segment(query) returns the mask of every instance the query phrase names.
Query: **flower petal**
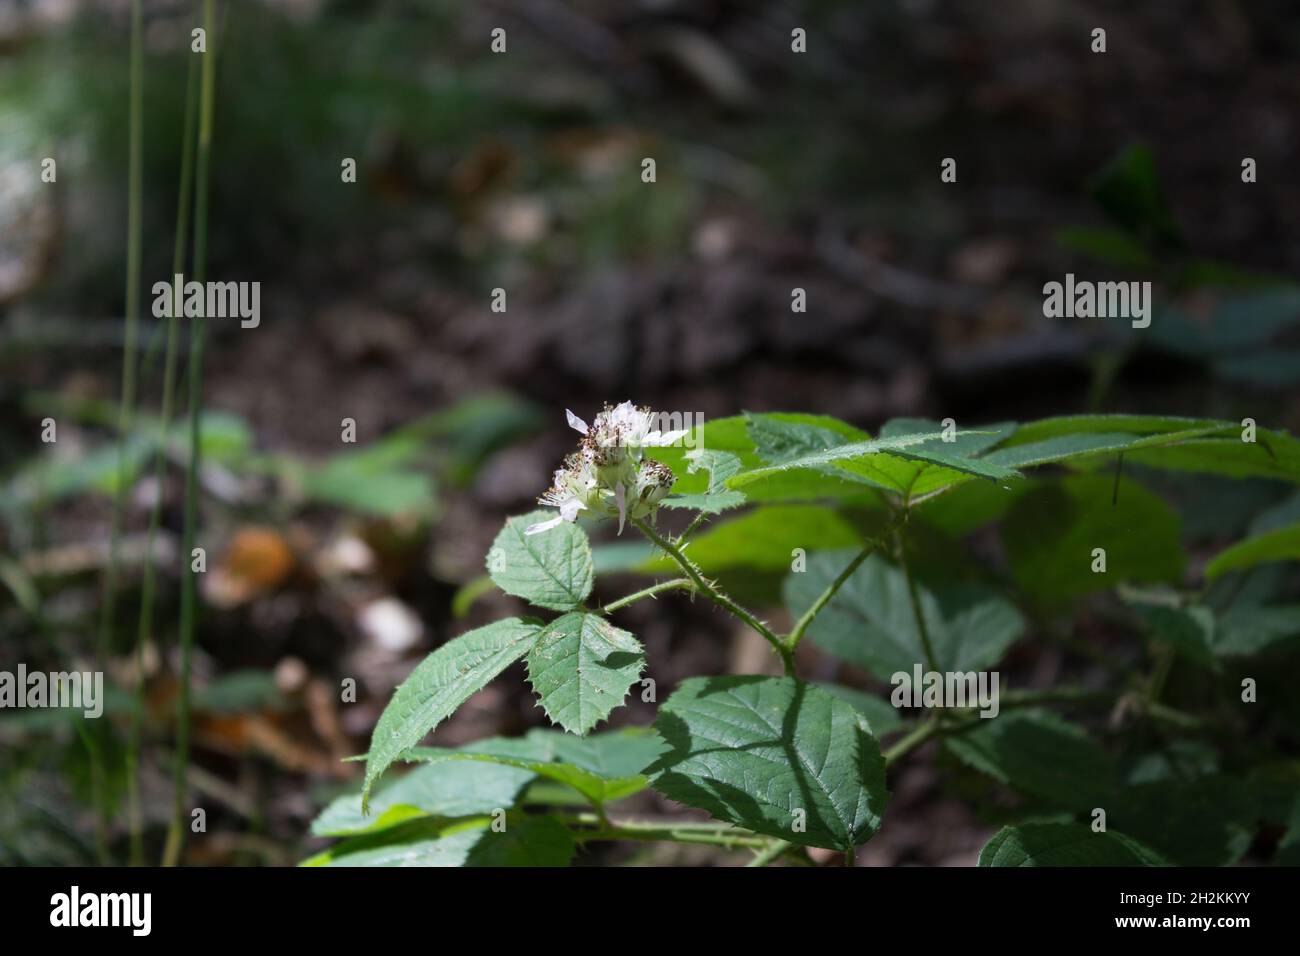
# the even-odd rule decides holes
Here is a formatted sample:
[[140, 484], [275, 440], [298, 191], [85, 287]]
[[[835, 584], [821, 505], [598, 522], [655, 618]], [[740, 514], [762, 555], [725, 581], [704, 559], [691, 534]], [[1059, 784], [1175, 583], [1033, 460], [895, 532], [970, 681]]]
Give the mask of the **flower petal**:
[[569, 425], [575, 430], [584, 435], [588, 434], [588, 425], [571, 411], [566, 408], [566, 418]]
[[672, 445], [688, 434], [691, 429], [681, 429], [667, 432], [652, 432], [646, 435], [643, 444], [648, 447], [664, 447]]
[[561, 524], [565, 519], [558, 515], [552, 519], [529, 526], [525, 531], [526, 536], [546, 531]]

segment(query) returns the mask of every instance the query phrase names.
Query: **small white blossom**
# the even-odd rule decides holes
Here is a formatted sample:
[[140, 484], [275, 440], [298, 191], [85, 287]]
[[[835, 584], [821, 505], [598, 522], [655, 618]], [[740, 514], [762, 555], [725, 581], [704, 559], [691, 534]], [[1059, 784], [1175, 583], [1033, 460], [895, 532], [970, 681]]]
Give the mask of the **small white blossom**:
[[647, 408], [638, 408], [629, 401], [615, 406], [606, 406], [590, 426], [566, 408], [567, 423], [583, 436], [579, 450], [566, 458], [564, 467], [556, 471], [552, 487], [538, 499], [540, 503], [560, 510], [556, 517], [529, 527], [525, 534], [534, 534], [556, 526], [562, 521], [575, 521], [581, 511], [587, 511], [599, 516], [618, 516], [620, 534], [627, 518], [654, 517], [661, 500], [667, 495], [675, 480], [672, 470], [658, 461], [644, 458], [643, 448], [669, 446], [687, 434], [686, 429], [662, 432], [654, 428], [658, 416]]

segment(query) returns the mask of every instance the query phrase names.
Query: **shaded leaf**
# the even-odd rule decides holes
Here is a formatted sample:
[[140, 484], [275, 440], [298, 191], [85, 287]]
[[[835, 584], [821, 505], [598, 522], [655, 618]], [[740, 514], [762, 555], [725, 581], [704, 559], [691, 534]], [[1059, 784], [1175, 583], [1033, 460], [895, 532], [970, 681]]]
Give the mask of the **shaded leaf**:
[[866, 842], [879, 826], [886, 796], [883, 758], [863, 719], [849, 705], [814, 686], [788, 678], [724, 677], [688, 679], [662, 706], [655, 727], [670, 748], [650, 769], [653, 787], [667, 797], [703, 810], [722, 820], [801, 845], [847, 848]]
[[1300, 523], [1273, 530], [1245, 539], [1222, 551], [1207, 564], [1205, 574], [1207, 580], [1212, 581], [1231, 571], [1244, 570], [1263, 563], [1300, 560]]
[[815, 682], [815, 686], [844, 701], [854, 708], [867, 721], [871, 734], [878, 738], [904, 727], [906, 723], [899, 711], [890, 701], [875, 694], [862, 690], [828, 682]]
[[1140, 840], [1174, 864], [1186, 866], [1224, 866], [1239, 861], [1249, 847], [1253, 836], [1255, 809], [1250, 795], [1241, 781], [1225, 775], [1208, 775], [1189, 780], [1173, 778], [1125, 787], [1107, 802], [1107, 825]]
[[1112, 830], [1095, 834], [1089, 826], [1073, 823], [1028, 823], [1017, 826], [1005, 827], [991, 838], [980, 853], [978, 866], [984, 867], [1154, 866], [1165, 865], [1156, 853], [1132, 839]]
[[[1065, 601], [1124, 582], [1180, 583], [1185, 566], [1179, 517], [1161, 499], [1127, 478], [1120, 482], [1117, 501], [1113, 499], [1115, 484], [1110, 476], [1074, 475], [1055, 483], [1043, 485], [1018, 498], [1001, 526], [1008, 562], [1019, 585], [1036, 599], [1047, 604]], [[1106, 572], [1093, 573], [1094, 549], [1105, 549]]]
[[1017, 710], [993, 718], [976, 720], [969, 729], [950, 735], [945, 741], [946, 748], [966, 764], [1021, 793], [1044, 800], [1054, 807], [1086, 812], [1103, 804], [1118, 782], [1116, 770], [1108, 754], [1080, 728], [1046, 711]]
[[[877, 555], [871, 555], [854, 572], [809, 627], [807, 635], [823, 649], [888, 681], [897, 672], [911, 673], [914, 664], [926, 663], [904, 572]], [[979, 671], [995, 664], [1023, 631], [1024, 622], [1017, 610], [1003, 599], [978, 590], [965, 591], [946, 609], [934, 594], [918, 585], [919, 599], [938, 667], [941, 671]], [[784, 584], [784, 600], [796, 620], [844, 570], [854, 552], [819, 552], [810, 556], [805, 572], [789, 574]]]
[[1259, 654], [1277, 645], [1300, 637], [1300, 605], [1275, 605], [1255, 606], [1246, 605], [1232, 607], [1218, 622], [1214, 646], [1215, 654], [1225, 657], [1239, 657]]

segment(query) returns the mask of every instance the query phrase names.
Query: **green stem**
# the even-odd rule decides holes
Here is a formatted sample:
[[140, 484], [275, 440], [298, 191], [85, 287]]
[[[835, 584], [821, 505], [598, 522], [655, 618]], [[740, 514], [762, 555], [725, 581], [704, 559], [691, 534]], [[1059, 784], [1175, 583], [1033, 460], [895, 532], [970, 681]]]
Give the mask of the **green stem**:
[[887, 768], [899, 759], [929, 739], [939, 728], [937, 712], [921, 722], [910, 732], [885, 751], [883, 756]]
[[604, 605], [600, 612], [607, 614], [645, 598], [653, 597], [662, 592], [677, 589], [694, 589], [696, 585], [688, 578], [679, 578], [664, 582], [661, 582]]
[[[108, 561], [104, 578], [100, 620], [98, 657], [101, 669], [107, 669], [117, 594], [118, 553], [129, 481], [125, 450], [132, 424], [135, 403], [138, 356], [139, 296], [141, 267], [142, 219], [143, 18], [140, 0], [132, 0], [131, 13], [129, 70], [127, 264], [125, 282], [125, 334], [122, 370], [122, 388], [117, 441], [117, 482], [110, 520]], [[97, 809], [97, 842], [101, 863], [107, 862], [107, 814], [104, 795], [103, 768], [96, 751], [92, 751], [92, 781]]]
[[792, 652], [773, 631], [746, 609], [738, 604], [713, 583], [705, 579], [698, 568], [687, 558], [678, 547], [662, 536], [641, 518], [630, 518], [631, 522], [650, 540], [660, 548], [679, 565], [700, 593], [741, 620], [768, 642], [780, 656], [786, 676], [795, 676], [795, 664]]
[[658, 830], [630, 830], [620, 827], [574, 831], [573, 836], [576, 842], [615, 841], [670, 842], [711, 845], [729, 848], [747, 848], [760, 849], [766, 846], [768, 839], [763, 837], [719, 834], [669, 828]]
[[[174, 805], [163, 858], [163, 866], [175, 866], [179, 861], [185, 833], [191, 670], [191, 662], [194, 639], [197, 583], [192, 557], [197, 527], [198, 481], [200, 465], [203, 354], [205, 319], [201, 311], [192, 320], [189, 368], [189, 462], [186, 475], [182, 560], [186, 563], [181, 592], [179, 689], [174, 777]], [[208, 192], [214, 101], [216, 45], [213, 0], [203, 0], [203, 17], [207, 46], [202, 61], [195, 203], [193, 281], [205, 282], [206, 266], [208, 211]]]
[[782, 840], [773, 840], [768, 847], [756, 854], [754, 858], [747, 863], [747, 867], [756, 868], [763, 867], [777, 859], [791, 849], [791, 844]]
[[702, 844], [729, 847], [747, 847], [759, 850], [767, 849], [772, 839], [727, 824], [713, 823], [660, 823], [632, 820], [602, 822], [594, 813], [585, 813], [556, 817], [574, 830], [573, 835], [576, 842], [615, 841], [674, 842], [692, 844]]
[[1152, 674], [1147, 687], [1146, 702], [1148, 706], [1158, 703], [1173, 663], [1175, 652], [1172, 644], [1160, 644], [1156, 652], [1156, 659]]
[[[166, 471], [167, 447], [174, 406], [179, 334], [179, 317], [174, 301], [166, 320], [166, 338], [158, 446], [154, 458], [154, 474], [157, 493], [152, 505], [147, 533], [136, 648], [137, 664], [152, 633], [156, 575], [156, 567], [153, 557], [155, 541], [160, 526]], [[172, 265], [172, 276], [182, 273], [187, 250], [194, 158], [198, 69], [196, 59], [191, 56], [188, 63], [181, 164]], [[139, 674], [133, 710], [128, 755], [130, 767], [131, 804], [131, 864], [140, 865], [142, 861], [142, 833], [138, 789], [138, 756], [140, 751], [144, 688], [143, 669], [138, 665]]]
[[805, 632], [812, 622], [845, 583], [865, 560], [871, 554], [879, 548], [880, 544], [879, 540], [873, 540], [854, 557], [840, 574], [822, 593], [798, 620], [786, 639], [786, 644], [792, 652], [796, 649]]
[[705, 512], [702, 511], [697, 513], [690, 523], [687, 526], [675, 539], [677, 545], [681, 546], [692, 533], [706, 520], [707, 516]]
[[919, 637], [928, 669], [932, 672], [938, 672], [937, 660], [932, 649], [924, 614], [921, 604], [918, 589], [907, 559], [902, 533], [896, 529], [895, 533], [899, 563], [905, 577], [910, 601]]

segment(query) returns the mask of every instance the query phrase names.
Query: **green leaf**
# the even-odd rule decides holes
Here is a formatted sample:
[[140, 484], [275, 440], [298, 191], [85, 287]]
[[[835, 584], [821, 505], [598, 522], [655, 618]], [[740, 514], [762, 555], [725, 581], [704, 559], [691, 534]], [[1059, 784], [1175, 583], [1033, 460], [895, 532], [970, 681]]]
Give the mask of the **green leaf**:
[[194, 711], [221, 714], [234, 714], [263, 709], [277, 710], [284, 709], [287, 700], [277, 687], [274, 674], [268, 671], [249, 668], [227, 672], [194, 691], [192, 705]]
[[1113, 458], [1114, 452], [1125, 451], [1125, 463], [1164, 469], [1222, 475], [1235, 478], [1253, 477], [1274, 478], [1300, 484], [1300, 442], [1283, 432], [1257, 428], [1255, 442], [1243, 442], [1241, 423], [1162, 416], [1104, 415], [1080, 415], [1046, 419], [1021, 426], [1000, 448], [986, 456], [987, 460], [1015, 468], [1061, 461], [1083, 469], [1095, 468]]
[[512, 867], [517, 866], [562, 867], [568, 865], [576, 848], [568, 828], [555, 819], [545, 816], [528, 816], [509, 820], [505, 832], [495, 832], [491, 827], [491, 818], [476, 818], [448, 823], [434, 820], [415, 821], [380, 833], [345, 841], [304, 862], [304, 866], [418, 867]]
[[854, 708], [867, 722], [872, 735], [878, 738], [903, 728], [907, 723], [890, 701], [869, 692], [833, 683], [818, 681], [815, 685], [835, 697], [844, 701]]
[[1089, 826], [1075, 823], [1027, 823], [1016, 826], [1005, 827], [991, 838], [980, 853], [978, 865], [982, 867], [1063, 867], [1086, 866], [1159, 866], [1165, 864], [1158, 854], [1125, 835], [1113, 831], [1093, 832]]
[[409, 467], [426, 448], [424, 443], [398, 433], [383, 438], [364, 448], [334, 455], [320, 467], [305, 468], [294, 462], [285, 467], [300, 480], [303, 492], [310, 499], [337, 505], [363, 513], [389, 517], [408, 514], [427, 516], [434, 512], [435, 492], [433, 480], [426, 471]]
[[1238, 862], [1251, 844], [1255, 821], [1255, 807], [1243, 781], [1226, 775], [1207, 775], [1190, 780], [1172, 778], [1124, 787], [1106, 803], [1107, 825], [1142, 841], [1174, 864], [1186, 866], [1224, 866]]
[[595, 574], [600, 575], [638, 571], [650, 563], [657, 550], [648, 540], [628, 538], [593, 546], [592, 551]]
[[[861, 442], [870, 438], [866, 432], [828, 416], [793, 413], [764, 413], [711, 420], [703, 428], [703, 446], [713, 452], [725, 452], [739, 459], [742, 473], [767, 466], [797, 448], [824, 449], [835, 443]], [[750, 502], [779, 502], [832, 500], [845, 503], [879, 506], [880, 484], [871, 478], [828, 465], [783, 472], [769, 472], [751, 481], [743, 490]], [[703, 495], [708, 490], [709, 480], [702, 473], [693, 475], [687, 472], [687, 456], [698, 453], [680, 448], [647, 449], [648, 454], [673, 468], [679, 479], [673, 488], [677, 496]], [[756, 439], [762, 446], [756, 449]]]
[[1182, 249], [1184, 244], [1179, 227], [1165, 199], [1152, 152], [1147, 146], [1132, 145], [1122, 151], [1094, 176], [1089, 186], [1090, 193], [1112, 219], [1143, 242], [1154, 242], [1172, 249]]
[[[1112, 504], [1116, 484], [1110, 476], [1074, 475], [1039, 487], [1018, 498], [1002, 524], [1002, 535], [1009, 565], [1020, 586], [1038, 601], [1049, 604], [1071, 600], [1092, 592], [1109, 589], [1121, 582], [1180, 583], [1186, 563], [1181, 544], [1181, 520], [1160, 498], [1128, 479], [1120, 481], [1116, 503]], [[1094, 549], [1105, 550], [1106, 572], [1093, 573]]]
[[1209, 428], [1230, 427], [1232, 423], [1208, 419], [1167, 416], [1113, 414], [1090, 414], [1052, 417], [1020, 425], [1016, 431], [1001, 447], [1006, 448], [1035, 443], [1058, 437], [1085, 434], [1122, 434], [1141, 437], [1156, 437]]
[[951, 538], [961, 538], [1002, 518], [1017, 498], [1038, 485], [1038, 479], [1030, 478], [1018, 482], [1009, 488], [987, 482], [966, 482], [955, 487], [945, 494], [929, 497], [914, 509], [913, 514], [921, 518], [926, 524], [939, 530]]
[[799, 458], [805, 455], [844, 445], [850, 442], [870, 439], [869, 434], [833, 420], [818, 420], [811, 416], [799, 416], [778, 413], [760, 414], [745, 413], [746, 429], [754, 445], [755, 452], [766, 464], [776, 464]]
[[488, 569], [493, 581], [506, 593], [522, 598], [537, 606], [557, 610], [569, 610], [580, 606], [591, 593], [594, 576], [593, 558], [586, 534], [576, 524], [565, 522], [542, 532], [527, 536], [527, 527], [554, 517], [554, 512], [540, 510], [525, 515], [509, 519], [495, 539], [486, 559]]
[[[711, 442], [717, 438], [728, 443], [728, 450], [740, 461], [739, 471], [726, 475], [727, 480], [740, 471], [777, 463], [802, 451], [814, 451], [870, 438], [866, 432], [831, 417], [796, 413], [747, 414], [740, 418], [718, 420], [706, 427], [706, 439]], [[831, 465], [812, 469], [771, 475], [746, 487], [744, 495], [753, 502], [774, 502], [832, 500], [844, 502], [878, 502], [879, 494], [875, 484], [866, 478], [842, 471]]]
[[680, 495], [707, 493], [712, 475], [702, 468], [691, 471], [689, 456], [702, 449], [717, 453], [724, 452], [734, 455], [740, 460], [742, 468], [754, 467], [762, 463], [753, 450], [753, 443], [747, 432], [745, 419], [740, 415], [708, 421], [698, 432], [696, 448], [690, 448], [679, 445], [644, 449], [646, 456], [662, 462], [672, 468], [677, 477], [673, 492]]
[[371, 800], [368, 815], [362, 811], [360, 793], [337, 797], [313, 822], [311, 830], [315, 836], [348, 836], [376, 832], [422, 817], [452, 818], [492, 813], [495, 809], [512, 807], [521, 791], [535, 776], [530, 770], [489, 764], [463, 765], [442, 765], [418, 767], [378, 791]]
[[748, 489], [750, 485], [783, 476], [792, 471], [817, 472], [831, 465], [845, 474], [845, 480], [864, 480], [881, 489], [910, 498], [930, 494], [973, 476], [994, 480], [1004, 480], [1019, 475], [1015, 470], [984, 459], [964, 458], [950, 450], [941, 433], [922, 433], [854, 442], [805, 454], [774, 464], [743, 471], [728, 481], [728, 487]]
[[633, 635], [616, 627], [598, 615], [574, 612], [555, 619], [540, 632], [527, 660], [529, 679], [547, 715], [566, 730], [582, 736], [622, 703], [631, 684], [638, 679], [645, 664], [643, 647]]
[[[1010, 442], [986, 456], [985, 460], [1009, 467], [1020, 468], [1060, 463], [1082, 468], [1094, 468], [1121, 452], [1126, 454], [1126, 460], [1138, 460], [1132, 456], [1158, 454], [1160, 450], [1231, 432], [1239, 432], [1239, 427], [1228, 423], [1188, 419], [1149, 419], [1131, 416], [1079, 416], [1074, 418], [1051, 419], [1023, 426]], [[1125, 426], [1133, 427], [1133, 432], [1120, 431]], [[1154, 429], [1145, 433], [1144, 428]]]
[[743, 493], [727, 489], [725, 484], [728, 479], [742, 468], [740, 458], [729, 452], [699, 449], [687, 456], [687, 474], [693, 474], [701, 470], [707, 471], [709, 475], [708, 489], [702, 493], [675, 495], [662, 500], [662, 506], [695, 510], [711, 514], [716, 514], [744, 504], [747, 499]]
[[1282, 389], [1300, 382], [1300, 350], [1267, 346], [1256, 352], [1221, 358], [1213, 363], [1214, 373], [1225, 381], [1241, 383], [1257, 389], [1262, 388]]
[[546, 420], [538, 407], [504, 391], [475, 394], [460, 400], [452, 407], [436, 412], [407, 426], [401, 430], [440, 439], [448, 460], [447, 469], [455, 481], [466, 482], [491, 453], [537, 431]]
[[1279, 844], [1274, 863], [1278, 865], [1291, 867], [1300, 866], [1300, 800], [1296, 800], [1287, 829]]
[[1068, 227], [1057, 232], [1054, 237], [1056, 243], [1065, 249], [1116, 265], [1130, 268], [1148, 270], [1154, 268], [1154, 261], [1143, 245], [1130, 234], [1118, 229], [1082, 227]]
[[1253, 798], [1260, 820], [1277, 825], [1285, 826], [1295, 810], [1300, 808], [1300, 759], [1274, 761], [1256, 765], [1247, 775], [1246, 788]]
[[1143, 604], [1130, 601], [1155, 638], [1171, 644], [1176, 652], [1187, 659], [1210, 669], [1218, 669], [1218, 663], [1214, 656], [1213, 649], [1215, 642], [1215, 619], [1212, 611], [1204, 606], [1172, 607], [1155, 604]]
[[1238, 434], [1224, 437], [1205, 436], [1159, 447], [1139, 448], [1125, 454], [1125, 462], [1164, 469], [1223, 475], [1232, 478], [1270, 478], [1300, 484], [1300, 442], [1286, 433], [1258, 428], [1255, 442], [1241, 442], [1239, 426], [1233, 426]]
[[626, 797], [645, 788], [649, 781], [642, 771], [663, 751], [663, 742], [657, 735], [639, 727], [581, 737], [548, 730], [533, 730], [524, 738], [516, 740], [490, 739], [456, 749], [417, 747], [403, 754], [403, 759], [433, 762], [462, 760], [491, 762], [524, 769], [572, 788], [592, 803], [599, 805]]
[[1214, 651], [1216, 655], [1227, 657], [1253, 656], [1268, 650], [1274, 646], [1300, 637], [1300, 605], [1282, 605], [1250, 606], [1233, 606], [1219, 621], [1215, 636]]
[[[903, 572], [876, 554], [871, 556], [853, 573], [809, 627], [807, 635], [823, 649], [888, 681], [897, 672], [911, 673], [914, 664], [927, 665]], [[960, 672], [983, 670], [996, 663], [1023, 631], [1024, 621], [1015, 608], [1003, 599], [979, 590], [953, 591], [947, 608], [928, 590], [918, 585], [919, 599], [939, 670]], [[854, 555], [853, 551], [818, 552], [809, 557], [805, 572], [789, 574], [784, 584], [784, 600], [796, 621], [840, 574]]]
[[[768, 505], [712, 527], [690, 540], [686, 554], [708, 575], [739, 567], [767, 570], [784, 570], [790, 568], [793, 549], [813, 546], [830, 548], [860, 546], [863, 536], [852, 523], [834, 509], [815, 505]], [[677, 565], [669, 558], [661, 555], [639, 566], [642, 572], [653, 574], [676, 572]]]
[[1080, 728], [1046, 711], [1016, 710], [994, 718], [976, 720], [970, 728], [945, 738], [945, 747], [964, 763], [1021, 793], [1046, 801], [1053, 807], [1086, 812], [1104, 803], [1118, 783], [1116, 769], [1108, 754]]
[[1277, 334], [1300, 321], [1300, 289], [1291, 284], [1278, 287], [1253, 290], [1224, 297], [1206, 320], [1170, 309], [1161, 317], [1165, 321], [1152, 323], [1153, 338], [1163, 347], [1180, 354], [1212, 359], [1219, 359], [1232, 354], [1239, 358], [1260, 353]]
[[878, 829], [886, 797], [883, 757], [865, 722], [851, 706], [816, 687], [789, 678], [731, 677], [688, 679], [662, 706], [655, 727], [670, 748], [649, 770], [654, 788], [669, 798], [706, 811], [724, 821], [802, 845], [847, 849], [865, 842]]
[[1239, 571], [1253, 567], [1261, 563], [1300, 560], [1300, 523], [1291, 526], [1277, 529], [1245, 539], [1219, 553], [1206, 565], [1205, 574], [1207, 581], [1212, 581], [1231, 571]]
[[[1002, 422], [976, 426], [970, 430], [958, 432], [954, 430], [951, 442], [939, 441], [939, 450], [946, 454], [967, 458], [977, 456], [1007, 440], [1020, 427], [1014, 422]], [[882, 425], [879, 438], [890, 438], [925, 433], [943, 432], [943, 424], [934, 420], [917, 418], [894, 418]]]
[[362, 794], [362, 810], [368, 810], [368, 795], [374, 783], [401, 752], [417, 744], [462, 703], [512, 663], [525, 655], [537, 640], [539, 628], [515, 618], [508, 618], [453, 638], [422, 661], [397, 689], [381, 716], [372, 735]]

